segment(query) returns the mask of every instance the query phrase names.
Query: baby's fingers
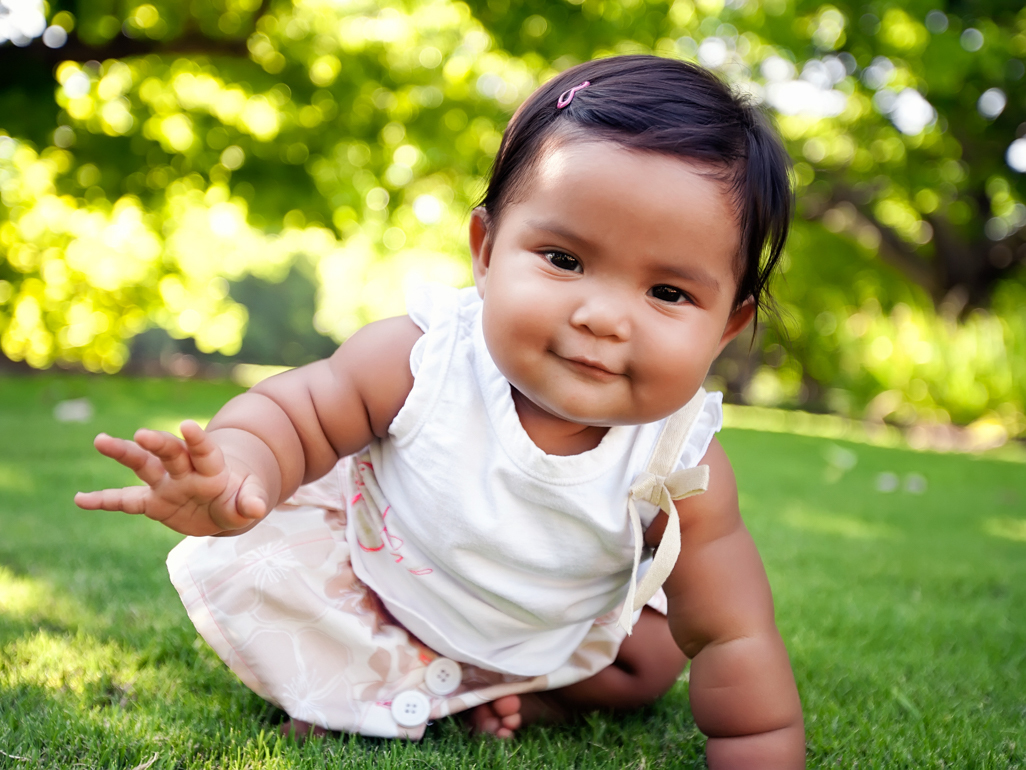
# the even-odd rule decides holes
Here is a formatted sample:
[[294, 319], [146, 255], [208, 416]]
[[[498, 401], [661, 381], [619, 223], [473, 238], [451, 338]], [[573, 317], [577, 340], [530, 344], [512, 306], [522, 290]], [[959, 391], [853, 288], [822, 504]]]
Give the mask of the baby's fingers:
[[182, 422], [180, 428], [190, 455], [192, 465], [196, 471], [205, 476], [216, 476], [225, 470], [225, 461], [221, 449], [211, 440], [206, 432], [195, 421], [187, 420]]
[[249, 476], [242, 484], [237, 495], [236, 509], [240, 515], [248, 519], [262, 519], [268, 512], [270, 507], [267, 493], [262, 485], [255, 476]]
[[136, 443], [157, 457], [172, 479], [179, 480], [195, 470], [184, 442], [171, 434], [163, 431], [140, 429], [134, 437]]
[[153, 454], [139, 446], [135, 442], [117, 438], [101, 433], [94, 440], [94, 446], [102, 454], [118, 462], [132, 470], [142, 481], [151, 486], [156, 485], [165, 474], [164, 466]]
[[149, 486], [139, 486], [120, 489], [108, 489], [97, 491], [76, 493], [74, 501], [79, 507], [85, 510], [96, 510], [117, 511], [132, 514], [140, 514], [145, 513], [145, 503], [150, 490]]

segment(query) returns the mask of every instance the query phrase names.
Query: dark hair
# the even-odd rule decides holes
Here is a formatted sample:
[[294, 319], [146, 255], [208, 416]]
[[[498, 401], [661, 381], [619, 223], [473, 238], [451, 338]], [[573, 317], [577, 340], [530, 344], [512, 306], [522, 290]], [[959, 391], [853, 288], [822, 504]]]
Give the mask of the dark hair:
[[[612, 141], [625, 148], [680, 157], [708, 167], [712, 174], [727, 184], [736, 204], [741, 237], [735, 308], [752, 297], [757, 311], [765, 299], [767, 283], [786, 243], [794, 202], [789, 181], [790, 159], [762, 112], [705, 69], [683, 61], [644, 55], [631, 55], [596, 60], [570, 68], [537, 89], [517, 110], [504, 133], [482, 204], [494, 224], [499, 222], [504, 207], [519, 200], [536, 162], [549, 143], [560, 138]], [[556, 108], [560, 95], [585, 81], [591, 85], [576, 92], [568, 106]]]

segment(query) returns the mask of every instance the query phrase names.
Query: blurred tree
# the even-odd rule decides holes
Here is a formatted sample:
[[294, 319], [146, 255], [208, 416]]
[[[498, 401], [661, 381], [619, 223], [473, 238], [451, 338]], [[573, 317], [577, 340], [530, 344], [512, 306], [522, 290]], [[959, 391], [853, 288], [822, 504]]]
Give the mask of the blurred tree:
[[538, 83], [573, 63], [609, 53], [648, 52], [698, 59], [770, 107], [794, 156], [801, 215], [778, 290], [784, 321], [762, 338], [767, 366], [753, 370], [727, 358], [716, 373], [756, 403], [808, 402], [899, 419], [973, 419], [991, 412], [1015, 433], [1026, 429], [1026, 317], [1023, 310], [1026, 200], [1026, 9], [1007, 1], [826, 3], [801, 0], [504, 0], [280, 1], [220, 0], [211, 3], [4, 0], [0, 19], [0, 121], [9, 137], [0, 140], [0, 341], [6, 355], [43, 367], [58, 358], [113, 372], [125, 362], [125, 340], [153, 323], [208, 350], [232, 354], [240, 344], [247, 316], [224, 279], [282, 280], [297, 259], [308, 261], [319, 279], [315, 327], [341, 340], [361, 323], [402, 309], [402, 279], [413, 274], [457, 283], [470, 281], [462, 230], [510, 112]]

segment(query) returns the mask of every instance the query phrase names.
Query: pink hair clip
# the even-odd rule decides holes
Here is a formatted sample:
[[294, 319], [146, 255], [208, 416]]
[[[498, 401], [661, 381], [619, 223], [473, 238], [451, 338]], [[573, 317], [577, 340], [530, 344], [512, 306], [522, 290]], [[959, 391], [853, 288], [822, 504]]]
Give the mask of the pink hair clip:
[[557, 101], [557, 109], [561, 109], [567, 107], [572, 101], [576, 93], [590, 85], [590, 81], [584, 81], [579, 85], [565, 91], [560, 95]]

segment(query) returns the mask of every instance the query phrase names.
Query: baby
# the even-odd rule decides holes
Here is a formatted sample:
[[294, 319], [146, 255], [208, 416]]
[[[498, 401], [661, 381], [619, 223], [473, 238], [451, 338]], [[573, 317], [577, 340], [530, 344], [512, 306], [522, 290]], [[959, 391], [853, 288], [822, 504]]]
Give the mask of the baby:
[[715, 435], [722, 422], [719, 396], [701, 389], [713, 360], [754, 318], [786, 239], [792, 206], [786, 154], [760, 114], [709, 73], [688, 63], [648, 56], [622, 56], [585, 63], [550, 80], [521, 105], [503, 137], [485, 198], [469, 219], [474, 288], [420, 287], [407, 297], [408, 315], [368, 324], [330, 358], [268, 379], [225, 405], [206, 428], [184, 421], [182, 436], [140, 429], [131, 442], [100, 434], [96, 449], [133, 470], [146, 486], [77, 494], [81, 508], [141, 513], [189, 536], [168, 556], [170, 574], [197, 629], [245, 684], [289, 713], [294, 731], [342, 730], [370, 735], [420, 738], [429, 719], [467, 710], [476, 729], [505, 737], [530, 720], [595, 709], [628, 709], [651, 703], [670, 688], [690, 659], [690, 702], [713, 768], [803, 768], [805, 751], [801, 706], [759, 555], [739, 515], [734, 472]]

